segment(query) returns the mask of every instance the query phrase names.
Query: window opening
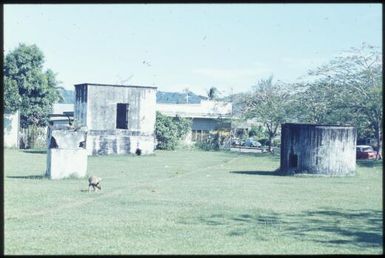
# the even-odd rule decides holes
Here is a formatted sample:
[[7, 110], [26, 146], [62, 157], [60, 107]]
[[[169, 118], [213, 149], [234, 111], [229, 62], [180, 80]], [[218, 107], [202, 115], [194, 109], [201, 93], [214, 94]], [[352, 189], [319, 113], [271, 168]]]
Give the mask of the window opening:
[[118, 103], [117, 106], [117, 111], [116, 124], [116, 128], [119, 129], [128, 129], [128, 111], [129, 105], [126, 103]]

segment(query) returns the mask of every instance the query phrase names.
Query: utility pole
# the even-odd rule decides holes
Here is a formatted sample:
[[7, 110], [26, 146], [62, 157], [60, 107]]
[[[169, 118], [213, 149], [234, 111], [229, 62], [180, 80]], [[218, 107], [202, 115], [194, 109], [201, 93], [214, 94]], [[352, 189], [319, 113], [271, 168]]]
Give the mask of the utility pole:
[[189, 101], [189, 89], [187, 88], [183, 91], [186, 92], [186, 102], [188, 105]]

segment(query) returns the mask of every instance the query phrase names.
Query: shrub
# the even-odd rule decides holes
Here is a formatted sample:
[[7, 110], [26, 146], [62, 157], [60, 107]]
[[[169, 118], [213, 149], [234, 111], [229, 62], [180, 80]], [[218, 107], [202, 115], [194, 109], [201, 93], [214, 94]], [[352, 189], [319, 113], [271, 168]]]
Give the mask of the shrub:
[[269, 139], [263, 138], [264, 139], [259, 139], [259, 142], [264, 146], [269, 145]]
[[230, 142], [229, 133], [222, 132], [218, 131], [213, 131], [209, 134], [208, 138], [203, 141], [199, 142], [198, 142], [194, 145], [200, 149], [208, 151], [211, 150], [217, 151], [218, 150], [231, 147], [230, 146]]
[[249, 137], [255, 137], [258, 141], [258, 139], [262, 139], [266, 137], [266, 133], [263, 127], [259, 125], [260, 126], [252, 126], [249, 131], [248, 134]]
[[206, 151], [213, 150], [219, 150], [219, 145], [220, 147], [219, 140], [219, 135], [217, 134], [210, 134], [208, 138], [206, 140], [199, 142], [196, 143], [196, 146], [201, 149]]
[[191, 120], [186, 118], [178, 117], [180, 116], [173, 117], [169, 117], [158, 112], [156, 114], [156, 126], [155, 131], [157, 142], [158, 142], [157, 147], [159, 149], [170, 150], [174, 150], [178, 144], [179, 140], [186, 136], [191, 129]]

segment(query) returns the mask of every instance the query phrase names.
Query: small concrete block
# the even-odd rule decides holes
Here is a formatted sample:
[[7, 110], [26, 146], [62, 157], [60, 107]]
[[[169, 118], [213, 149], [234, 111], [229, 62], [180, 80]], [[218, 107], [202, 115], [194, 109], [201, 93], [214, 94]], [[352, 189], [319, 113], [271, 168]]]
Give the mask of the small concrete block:
[[51, 179], [61, 179], [70, 177], [74, 177], [81, 178], [86, 176], [87, 172], [87, 153], [86, 149], [71, 150], [69, 149], [49, 149], [51, 159], [50, 164], [50, 171], [49, 175]]
[[53, 129], [50, 132], [49, 146], [47, 156], [47, 176], [51, 179], [61, 179], [71, 177], [81, 178], [86, 176], [87, 172], [87, 152], [85, 144], [87, 135], [87, 131], [62, 130], [64, 129], [58, 130]]

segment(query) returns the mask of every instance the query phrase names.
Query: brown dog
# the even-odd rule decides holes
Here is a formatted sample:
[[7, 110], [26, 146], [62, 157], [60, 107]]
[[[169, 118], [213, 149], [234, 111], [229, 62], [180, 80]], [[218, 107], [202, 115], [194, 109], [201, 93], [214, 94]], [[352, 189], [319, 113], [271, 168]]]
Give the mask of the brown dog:
[[89, 186], [88, 190], [89, 192], [92, 186], [94, 192], [95, 191], [98, 189], [101, 190], [101, 186], [100, 183], [102, 180], [102, 178], [95, 176], [90, 176], [88, 180], [89, 182]]

